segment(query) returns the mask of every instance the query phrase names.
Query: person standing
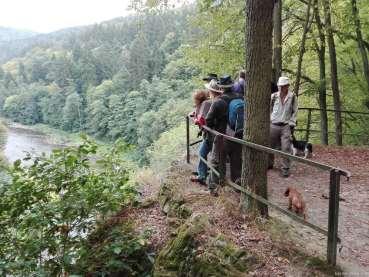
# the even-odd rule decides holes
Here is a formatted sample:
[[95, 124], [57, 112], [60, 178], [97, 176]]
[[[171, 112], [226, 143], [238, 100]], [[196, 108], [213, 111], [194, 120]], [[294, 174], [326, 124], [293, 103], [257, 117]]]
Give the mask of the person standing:
[[239, 75], [238, 81], [234, 84], [232, 89], [234, 93], [238, 94], [243, 96], [245, 92], [245, 83], [246, 71], [244, 70], [240, 70]]
[[[218, 83], [219, 87], [224, 91], [221, 97], [225, 102], [227, 106], [227, 123], [226, 134], [230, 136], [242, 139], [243, 135], [243, 127], [241, 132], [236, 132], [237, 130], [232, 129], [230, 119], [230, 115], [233, 111], [231, 107], [232, 107], [231, 102], [237, 99], [241, 99], [242, 106], [244, 106], [243, 98], [244, 84], [244, 77], [245, 71], [240, 71], [240, 78], [239, 82], [243, 80], [243, 85], [241, 85], [241, 93], [235, 93], [234, 90], [235, 85], [229, 75], [224, 76], [220, 78]], [[232, 182], [240, 182], [241, 173], [242, 167], [242, 145], [238, 143], [228, 140], [224, 140], [225, 155], [229, 157], [230, 167], [230, 176]], [[242, 122], [243, 120], [243, 113], [244, 109], [242, 107]]]
[[[216, 80], [212, 80], [209, 84], [204, 85], [209, 91], [210, 97], [213, 101], [209, 111], [206, 117], [206, 125], [210, 128], [218, 132], [225, 134], [227, 127], [227, 104], [221, 97], [223, 92], [219, 86]], [[219, 172], [220, 176], [211, 171], [210, 176], [208, 187], [211, 195], [216, 196], [218, 195], [217, 188], [220, 182], [224, 180], [226, 169], [226, 158], [223, 140], [223, 138], [219, 136], [214, 137], [213, 135], [208, 132], [207, 133], [211, 138], [213, 142], [213, 147], [211, 155], [210, 164]]]
[[[288, 77], [282, 77], [279, 78], [277, 85], [278, 87], [278, 92], [273, 93], [271, 96], [271, 105], [270, 109], [271, 113], [270, 139], [271, 147], [274, 149], [280, 149], [286, 153], [291, 153], [291, 136], [296, 125], [298, 106], [297, 96], [293, 92], [289, 90], [290, 83]], [[283, 158], [282, 163], [282, 177], [289, 177], [290, 161], [288, 158]], [[269, 169], [273, 168], [274, 162], [274, 155], [271, 154], [269, 160]]]
[[[212, 103], [212, 102], [208, 97], [208, 92], [205, 90], [198, 90], [193, 93], [193, 98], [196, 110], [193, 114], [193, 118], [195, 125], [198, 125], [200, 129], [199, 136], [203, 135], [203, 139], [199, 148], [199, 156], [206, 160], [209, 153], [211, 151], [213, 142], [212, 141], [207, 133], [202, 131], [202, 126], [205, 125], [205, 119], [208, 112]], [[197, 182], [202, 185], [206, 185], [206, 180], [208, 173], [208, 168], [206, 164], [203, 160], [199, 159], [197, 170], [198, 171], [194, 174], [198, 176], [192, 176], [190, 180], [193, 182]]]

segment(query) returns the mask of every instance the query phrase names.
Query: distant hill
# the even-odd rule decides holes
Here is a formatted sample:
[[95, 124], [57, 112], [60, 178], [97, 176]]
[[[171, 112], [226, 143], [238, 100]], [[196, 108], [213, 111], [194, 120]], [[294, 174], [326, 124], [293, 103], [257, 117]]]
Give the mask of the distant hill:
[[0, 42], [6, 42], [16, 40], [23, 39], [27, 38], [32, 37], [38, 34], [38, 33], [32, 31], [26, 30], [22, 30], [11, 28], [5, 27], [1, 27], [0, 25]]

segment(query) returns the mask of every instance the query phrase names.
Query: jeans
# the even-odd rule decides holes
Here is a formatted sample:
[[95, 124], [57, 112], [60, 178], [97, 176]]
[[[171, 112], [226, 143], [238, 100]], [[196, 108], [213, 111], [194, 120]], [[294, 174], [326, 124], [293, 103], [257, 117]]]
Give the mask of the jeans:
[[[204, 139], [201, 144], [199, 150], [199, 156], [205, 159], [206, 161], [208, 155], [212, 149], [212, 143], [210, 142], [206, 139]], [[206, 164], [200, 159], [198, 165], [198, 178], [204, 181], [206, 180], [208, 172], [208, 168]]]

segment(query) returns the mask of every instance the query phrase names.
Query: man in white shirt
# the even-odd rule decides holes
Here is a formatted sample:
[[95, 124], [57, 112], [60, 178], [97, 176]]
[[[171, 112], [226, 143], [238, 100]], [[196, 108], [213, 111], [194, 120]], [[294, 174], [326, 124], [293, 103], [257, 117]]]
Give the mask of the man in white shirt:
[[[298, 103], [296, 95], [291, 91], [289, 89], [290, 83], [288, 77], [280, 77], [277, 84], [279, 91], [272, 94], [271, 99], [271, 120], [270, 135], [271, 147], [274, 149], [280, 149], [284, 152], [291, 153], [291, 135], [296, 125], [297, 114], [298, 110]], [[282, 174], [284, 178], [289, 176], [290, 161], [288, 158], [284, 158], [282, 162]], [[274, 160], [274, 155], [270, 155], [269, 168], [273, 168]]]

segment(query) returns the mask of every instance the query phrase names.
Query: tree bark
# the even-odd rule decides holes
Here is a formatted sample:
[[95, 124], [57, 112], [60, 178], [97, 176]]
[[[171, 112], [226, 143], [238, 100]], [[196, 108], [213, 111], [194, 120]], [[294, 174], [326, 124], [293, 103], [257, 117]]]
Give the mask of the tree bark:
[[[245, 111], [245, 122], [247, 118], [246, 129], [244, 135], [244, 139], [251, 142], [263, 145], [269, 145], [270, 113], [270, 78], [272, 70], [272, 36], [273, 26], [272, 22], [274, 0], [246, 0], [246, 81], [248, 88], [245, 97], [245, 103], [247, 103]], [[243, 147], [242, 185], [253, 192], [267, 199], [267, 168], [268, 154], [247, 147]], [[268, 216], [268, 210], [267, 206], [249, 197], [243, 195], [241, 205], [249, 211], [257, 213], [263, 216]]]
[[336, 144], [340, 146], [342, 145], [342, 126], [341, 107], [340, 94], [338, 80], [336, 51], [334, 37], [332, 29], [331, 19], [331, 15], [330, 0], [323, 0], [324, 11], [325, 19], [325, 25], [327, 33], [328, 46], [329, 50], [331, 73], [331, 83], [333, 96], [334, 108], [336, 110], [335, 115], [335, 130], [336, 128], [335, 134]]
[[318, 56], [319, 64], [319, 74], [320, 78], [319, 85], [319, 92], [318, 101], [320, 110], [320, 114], [321, 142], [324, 145], [328, 145], [329, 141], [328, 140], [328, 118], [327, 114], [326, 87], [326, 71], [325, 73], [326, 67], [325, 60], [326, 44], [325, 40], [326, 40], [322, 22], [319, 11], [319, 4], [318, 0], [315, 0], [314, 5], [314, 11], [320, 42], [320, 46], [316, 41], [315, 44], [316, 44], [315, 48]]
[[273, 77], [273, 82], [277, 83], [278, 78], [282, 75], [282, 0], [275, 0], [273, 14], [273, 70], [274, 68]]
[[364, 75], [367, 83], [367, 88], [369, 92], [369, 65], [368, 58], [363, 39], [361, 29], [361, 24], [357, 7], [357, 3], [356, 0], [351, 0], [352, 8], [352, 12], [355, 25], [356, 33], [357, 40], [359, 49], [362, 57]]
[[299, 94], [300, 82], [301, 78], [301, 74], [303, 58], [305, 51], [305, 46], [307, 34], [309, 32], [311, 25], [312, 20], [311, 20], [313, 16], [311, 16], [311, 6], [312, 0], [308, 0], [307, 7], [306, 15], [306, 19], [304, 25], [303, 31], [300, 48], [299, 51], [298, 61], [296, 75], [294, 90], [295, 95], [298, 96]]

